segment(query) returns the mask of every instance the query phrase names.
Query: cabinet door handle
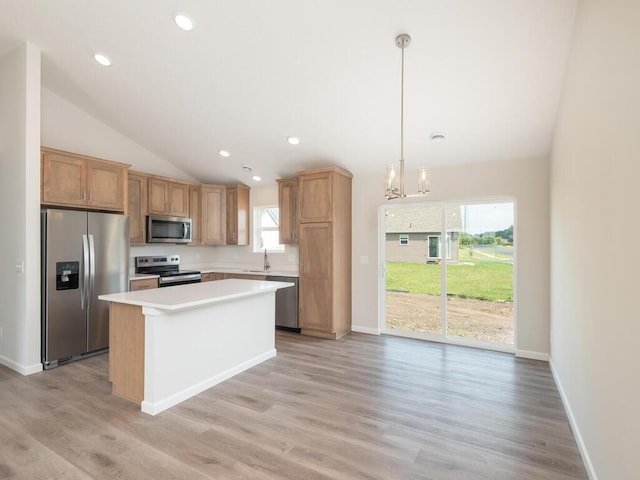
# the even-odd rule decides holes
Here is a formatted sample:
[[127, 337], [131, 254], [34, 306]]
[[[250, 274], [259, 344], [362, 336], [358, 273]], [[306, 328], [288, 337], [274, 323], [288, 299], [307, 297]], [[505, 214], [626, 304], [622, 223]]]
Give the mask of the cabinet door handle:
[[83, 202], [86, 202], [86, 189], [83, 189]]

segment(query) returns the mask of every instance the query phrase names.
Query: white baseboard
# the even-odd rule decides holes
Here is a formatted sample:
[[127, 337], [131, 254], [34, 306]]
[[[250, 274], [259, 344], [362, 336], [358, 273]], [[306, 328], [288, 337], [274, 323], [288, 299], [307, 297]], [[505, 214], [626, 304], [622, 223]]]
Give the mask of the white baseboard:
[[352, 325], [351, 330], [351, 331], [355, 332], [368, 334], [375, 335], [380, 335], [381, 333], [380, 329], [378, 328], [373, 328], [354, 325]]
[[0, 356], [0, 364], [1, 364], [25, 376], [37, 373], [43, 370], [43, 367], [41, 363], [36, 364], [28, 366], [22, 365], [14, 361], [3, 356]]
[[549, 354], [547, 353], [531, 351], [516, 349], [515, 354], [516, 357], [529, 359], [545, 361], [549, 362]]
[[586, 469], [590, 480], [598, 480], [597, 476], [581, 434], [563, 387], [552, 360], [551, 358], [550, 363], [550, 368], [557, 388], [564, 406], [566, 412], [577, 444]]
[[143, 400], [141, 404], [141, 411], [151, 415], [155, 415], [224, 381], [248, 369], [276, 356], [276, 349], [272, 349], [249, 360], [194, 385], [159, 401], [155, 402]]

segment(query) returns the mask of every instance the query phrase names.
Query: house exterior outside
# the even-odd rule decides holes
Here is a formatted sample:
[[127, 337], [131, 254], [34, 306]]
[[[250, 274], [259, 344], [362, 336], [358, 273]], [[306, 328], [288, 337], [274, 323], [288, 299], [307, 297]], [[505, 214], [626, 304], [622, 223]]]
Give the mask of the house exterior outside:
[[390, 208], [386, 214], [385, 237], [386, 261], [397, 262], [428, 263], [439, 263], [447, 251], [445, 259], [449, 262], [457, 262], [459, 258], [459, 239], [462, 228], [461, 212], [451, 208], [446, 208], [446, 242], [442, 241], [441, 227], [442, 223], [440, 209], [429, 207]]

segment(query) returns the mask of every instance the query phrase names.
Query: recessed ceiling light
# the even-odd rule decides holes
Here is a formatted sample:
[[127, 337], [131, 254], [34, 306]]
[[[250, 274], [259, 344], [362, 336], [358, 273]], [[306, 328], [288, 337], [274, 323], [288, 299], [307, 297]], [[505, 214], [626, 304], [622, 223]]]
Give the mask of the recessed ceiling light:
[[219, 155], [226, 158], [230, 156], [230, 152], [225, 150], [219, 150]]
[[110, 58], [104, 54], [100, 53], [95, 53], [94, 55], [94, 59], [100, 64], [104, 66], [111, 66], [112, 62]]
[[177, 13], [174, 18], [175, 22], [179, 28], [185, 31], [191, 31], [193, 28], [193, 20], [187, 15], [183, 13]]
[[252, 178], [253, 180], [258, 182], [262, 180], [260, 176], [256, 175], [253, 175]]
[[300, 139], [297, 137], [293, 137], [293, 136], [287, 138], [288, 143], [292, 145], [297, 145], [300, 143]]
[[431, 141], [435, 143], [441, 143], [445, 141], [445, 135], [442, 133], [438, 132], [431, 134]]

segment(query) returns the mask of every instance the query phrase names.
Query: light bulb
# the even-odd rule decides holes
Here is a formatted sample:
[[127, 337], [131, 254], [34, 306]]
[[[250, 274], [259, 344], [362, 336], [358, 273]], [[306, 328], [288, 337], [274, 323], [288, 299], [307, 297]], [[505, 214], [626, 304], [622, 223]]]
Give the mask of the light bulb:
[[181, 13], [179, 13], [175, 15], [174, 20], [178, 27], [181, 29], [185, 31], [191, 31], [193, 28], [193, 21], [188, 15]]

